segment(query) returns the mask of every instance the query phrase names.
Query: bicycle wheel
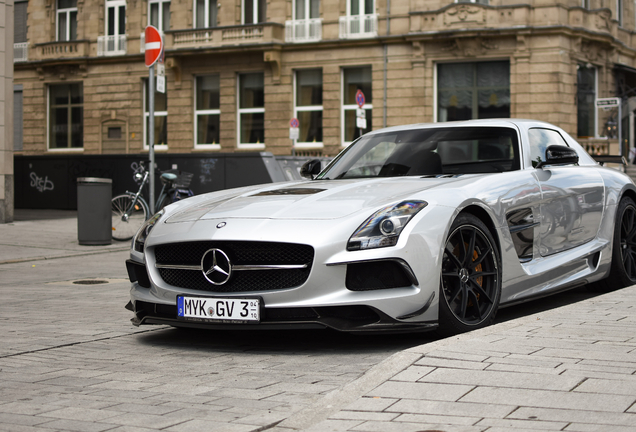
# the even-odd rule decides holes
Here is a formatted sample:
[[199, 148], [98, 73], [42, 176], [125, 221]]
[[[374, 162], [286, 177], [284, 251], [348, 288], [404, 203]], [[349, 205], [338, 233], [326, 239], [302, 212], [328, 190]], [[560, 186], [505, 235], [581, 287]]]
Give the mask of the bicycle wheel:
[[[123, 241], [130, 240], [142, 225], [148, 216], [148, 208], [140, 198], [131, 209], [131, 205], [133, 200], [132, 196], [124, 194], [114, 197], [111, 202], [112, 216], [112, 236], [114, 240]], [[124, 215], [129, 211], [127, 218]]]

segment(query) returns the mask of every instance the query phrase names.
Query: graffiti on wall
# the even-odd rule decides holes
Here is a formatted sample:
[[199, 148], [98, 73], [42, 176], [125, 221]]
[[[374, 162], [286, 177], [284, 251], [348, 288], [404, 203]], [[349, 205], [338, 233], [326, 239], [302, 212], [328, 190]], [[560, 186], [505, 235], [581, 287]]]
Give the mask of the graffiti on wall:
[[203, 185], [210, 183], [212, 183], [212, 173], [215, 169], [217, 161], [217, 158], [202, 158], [200, 161], [200, 175], [199, 173], [200, 183]]
[[48, 179], [48, 176], [43, 177], [39, 177], [35, 172], [31, 172], [30, 175], [31, 183], [30, 181], [30, 186], [42, 193], [50, 190], [54, 190], [54, 183]]

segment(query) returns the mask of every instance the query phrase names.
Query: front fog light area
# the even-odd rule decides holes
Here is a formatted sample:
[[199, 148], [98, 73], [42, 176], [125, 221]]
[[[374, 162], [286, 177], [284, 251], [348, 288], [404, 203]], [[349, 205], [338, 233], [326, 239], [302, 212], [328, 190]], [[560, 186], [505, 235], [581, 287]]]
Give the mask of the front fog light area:
[[165, 212], [166, 211], [162, 209], [146, 221], [144, 223], [139, 230], [135, 235], [133, 239], [133, 246], [135, 251], [140, 252], [144, 252], [144, 248], [147, 238], [155, 224], [158, 222]]
[[404, 201], [394, 205], [385, 207], [381, 209], [368, 218], [353, 234], [347, 245], [347, 250], [352, 251], [393, 246], [397, 244], [400, 235], [405, 225], [409, 222], [411, 218], [428, 205], [425, 201]]

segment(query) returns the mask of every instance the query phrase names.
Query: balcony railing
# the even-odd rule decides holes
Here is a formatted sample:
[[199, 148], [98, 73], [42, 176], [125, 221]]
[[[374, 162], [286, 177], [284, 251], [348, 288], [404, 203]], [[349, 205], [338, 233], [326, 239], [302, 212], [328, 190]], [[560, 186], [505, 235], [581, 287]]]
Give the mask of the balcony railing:
[[97, 56], [106, 56], [125, 55], [127, 51], [127, 39], [126, 35], [115, 35], [111, 36], [99, 36], [97, 39]]
[[284, 28], [281, 24], [273, 23], [261, 23], [263, 24], [217, 27], [204, 29], [182, 30], [176, 30], [167, 32], [166, 37], [166, 47], [176, 49], [206, 47], [227, 46], [243, 44], [282, 42], [284, 38]]
[[28, 61], [28, 42], [24, 42], [22, 43], [14, 43], [14, 63]]
[[285, 42], [293, 42], [300, 43], [305, 42], [320, 41], [322, 38], [322, 19], [309, 19], [305, 20], [294, 20], [286, 21], [285, 26]]
[[368, 14], [366, 15], [362, 15], [342, 16], [339, 18], [340, 32], [340, 39], [347, 39], [368, 38], [377, 37], [377, 24], [378, 18], [377, 14]]

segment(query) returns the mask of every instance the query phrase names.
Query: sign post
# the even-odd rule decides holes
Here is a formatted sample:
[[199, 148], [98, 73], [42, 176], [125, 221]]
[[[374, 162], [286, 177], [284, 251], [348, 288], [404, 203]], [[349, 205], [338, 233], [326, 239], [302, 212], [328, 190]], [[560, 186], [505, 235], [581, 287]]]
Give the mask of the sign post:
[[622, 121], [621, 98], [616, 97], [612, 98], [596, 98], [596, 107], [605, 110], [609, 110], [614, 108], [618, 108], [617, 127], [618, 134], [619, 154], [621, 156], [623, 155], [622, 134]]
[[149, 68], [148, 97], [149, 111], [148, 134], [149, 156], [150, 163], [149, 172], [149, 203], [151, 215], [155, 213], [155, 180], [154, 175], [155, 165], [154, 142], [154, 112], [155, 98], [154, 65], [158, 60], [162, 53], [163, 49], [163, 40], [160, 32], [154, 26], [147, 26], [145, 29], [145, 65]]
[[293, 142], [292, 152], [292, 156], [295, 156], [296, 144], [297, 140], [299, 137], [299, 120], [296, 118], [292, 118], [290, 121], [290, 138]]
[[361, 89], [358, 89], [356, 93], [355, 98], [357, 104], [359, 108], [356, 111], [356, 125], [360, 130], [360, 136], [364, 135], [363, 134], [363, 130], [367, 128], [366, 116], [366, 112], [363, 108], [365, 102], [365, 98], [364, 94]]

